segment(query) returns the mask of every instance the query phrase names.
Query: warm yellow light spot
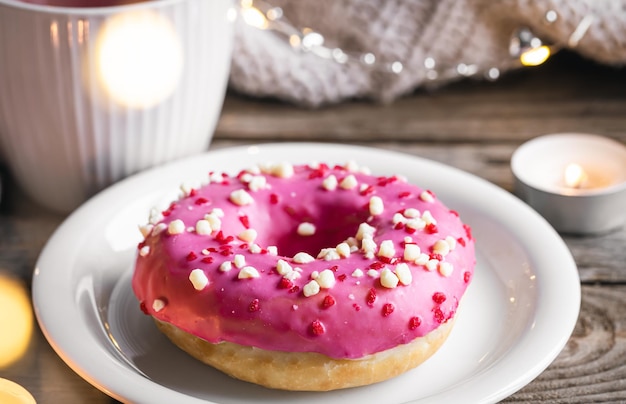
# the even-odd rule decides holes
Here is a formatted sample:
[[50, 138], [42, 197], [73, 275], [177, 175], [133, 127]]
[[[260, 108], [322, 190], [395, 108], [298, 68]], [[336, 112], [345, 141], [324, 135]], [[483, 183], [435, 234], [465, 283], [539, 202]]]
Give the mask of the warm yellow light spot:
[[571, 163], [566, 166], [564, 174], [564, 181], [566, 186], [572, 188], [582, 188], [586, 181], [588, 176], [584, 169], [580, 165], [575, 163]]
[[525, 66], [537, 66], [545, 62], [551, 55], [551, 51], [549, 47], [544, 45], [526, 50], [520, 55], [520, 62]]
[[18, 384], [6, 379], [0, 378], [0, 403], [5, 404], [37, 404], [34, 398], [28, 391]]
[[242, 16], [246, 24], [259, 29], [267, 29], [269, 24], [267, 19], [263, 12], [258, 9], [254, 7], [250, 3], [250, 6], [241, 8]]
[[[33, 330], [33, 316], [29, 296], [23, 284], [18, 280], [8, 276], [0, 274], [0, 369], [7, 367], [22, 357], [28, 348]], [[1, 399], [0, 402], [5, 403]]]
[[175, 90], [180, 79], [183, 67], [183, 49], [179, 37], [171, 23], [167, 18], [153, 11], [144, 10], [115, 15], [104, 23], [99, 34], [96, 47], [96, 67], [100, 81], [106, 92], [114, 101], [124, 106], [134, 108], [149, 108], [168, 98]]

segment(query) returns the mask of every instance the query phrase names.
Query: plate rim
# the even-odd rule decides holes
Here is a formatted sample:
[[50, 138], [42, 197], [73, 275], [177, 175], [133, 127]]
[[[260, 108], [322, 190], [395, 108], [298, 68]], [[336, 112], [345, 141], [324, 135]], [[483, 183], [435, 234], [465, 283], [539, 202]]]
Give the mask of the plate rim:
[[[581, 297], [580, 281], [576, 264], [569, 250], [562, 239], [545, 219], [514, 195], [487, 180], [455, 167], [419, 156], [397, 151], [367, 146], [333, 143], [299, 142], [282, 142], [278, 143], [257, 143], [220, 148], [177, 160], [139, 173], [122, 180], [94, 196], [69, 215], [54, 232], [43, 248], [35, 266], [32, 283], [33, 306], [39, 326], [48, 342], [54, 350], [79, 376], [105, 393], [121, 401], [127, 400], [140, 401], [142, 397], [127, 393], [111, 382], [103, 382], [94, 376], [94, 370], [70, 355], [47, 324], [46, 308], [42, 304], [46, 295], [42, 295], [41, 267], [47, 260], [62, 235], [77, 224], [80, 219], [101, 202], [120, 192], [150, 177], [171, 171], [177, 171], [196, 164], [210, 164], [210, 158], [214, 155], [243, 153], [249, 155], [253, 147], [260, 153], [275, 152], [280, 149], [311, 147], [320, 149], [337, 148], [360, 153], [377, 153], [404, 160], [413, 164], [425, 164], [476, 184], [493, 192], [517, 208], [522, 215], [545, 232], [554, 250], [551, 254], [558, 254], [560, 260], [569, 271], [567, 281], [569, 305], [574, 304], [564, 321], [566, 326], [559, 335], [552, 336], [551, 347], [544, 360], [525, 372], [526, 376], [498, 389], [487, 396], [475, 397], [482, 402], [490, 402], [502, 399], [517, 391], [535, 378], [550, 365], [566, 344], [575, 326], [579, 314]], [[187, 403], [208, 402], [161, 385], [139, 375], [166, 399], [180, 399], [182, 395]], [[544, 310], [537, 310], [533, 317], [536, 323], [538, 314], [541, 325], [550, 320], [553, 309], [548, 313], [546, 307], [554, 307], [556, 297], [547, 294], [544, 286], [538, 292], [537, 298], [544, 302]], [[469, 379], [436, 394], [437, 400], [444, 399], [459, 388], [465, 388], [464, 397], [478, 396], [471, 386], [467, 386], [473, 379]], [[523, 234], [516, 234], [519, 242], [523, 241], [526, 250], [534, 251], [540, 247], [529, 232], [521, 228]], [[124, 372], [120, 377], [137, 374], [129, 369], [118, 366], [115, 370]], [[511, 217], [499, 217], [504, 220], [508, 229], [513, 225]], [[551, 283], [555, 282], [554, 274], [542, 273]], [[432, 397], [417, 398], [414, 402], [427, 402]], [[488, 373], [494, 369], [487, 368], [480, 373]], [[109, 354], [111, 360], [118, 359]], [[560, 325], [563, 329], [563, 321]]]

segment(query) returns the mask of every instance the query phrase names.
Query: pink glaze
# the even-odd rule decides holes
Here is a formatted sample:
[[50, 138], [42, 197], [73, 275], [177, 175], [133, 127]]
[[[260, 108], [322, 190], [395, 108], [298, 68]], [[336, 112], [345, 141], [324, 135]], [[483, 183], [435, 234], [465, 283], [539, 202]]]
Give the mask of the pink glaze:
[[[474, 243], [468, 226], [463, 224], [456, 213], [445, 206], [435, 197], [429, 201], [421, 200], [422, 190], [396, 177], [377, 177], [349, 170], [350, 166], [330, 168], [323, 164], [315, 169], [308, 166], [293, 166], [293, 176], [284, 179], [264, 172], [267, 184], [262, 189], [250, 190], [249, 176], [243, 172], [236, 177], [211, 176], [213, 181], [173, 203], [169, 209], [151, 220], [154, 227], [140, 245], [132, 286], [144, 312], [213, 343], [225, 341], [279, 351], [317, 352], [333, 358], [359, 358], [409, 342], [430, 332], [455, 315], [459, 303], [472, 277], [475, 264]], [[391, 240], [396, 251], [392, 258], [377, 256], [368, 260], [362, 250], [354, 251], [349, 256], [331, 260], [319, 258], [310, 263], [294, 264], [292, 257], [301, 250], [315, 257], [322, 248], [333, 248], [350, 237], [354, 237], [362, 221], [376, 228], [373, 239], [379, 249], [383, 240]], [[437, 223], [413, 232], [403, 223], [393, 224], [393, 215], [409, 208], [430, 212]], [[431, 258], [451, 264], [451, 273], [403, 259], [407, 235]], [[217, 207], [222, 209], [221, 230], [200, 236], [194, 229], [196, 222]], [[315, 271], [320, 272], [332, 269], [335, 284], [307, 297], [303, 291]], [[393, 272], [402, 262], [407, 264], [413, 279], [405, 285], [401, 282], [395, 287], [384, 286], [380, 275], [386, 268]], [[219, 269], [224, 260], [233, 262], [235, 254], [244, 254], [246, 265], [257, 270], [259, 277], [239, 279], [240, 269], [233, 265], [228, 273]], [[328, 190], [321, 184], [332, 174], [340, 181], [351, 174], [358, 184], [353, 188]], [[301, 269], [301, 278], [278, 274], [277, 263], [282, 259]], [[239, 205], [230, 200], [231, 192], [244, 188], [252, 198], [251, 204]], [[196, 290], [189, 277], [193, 269], [200, 269], [208, 281], [204, 289]], [[184, 222], [186, 230], [179, 234], [170, 234], [169, 230], [156, 231], [178, 218]], [[444, 256], [435, 256], [433, 249], [436, 242], [447, 238], [453, 248]], [[372, 216], [369, 206], [372, 196], [380, 196], [385, 204], [382, 213]], [[259, 234], [254, 242], [244, 242], [237, 237], [248, 226]], [[307, 236], [299, 235], [297, 229], [301, 222], [314, 223], [315, 234]], [[272, 255], [270, 246], [277, 246], [278, 256]], [[358, 278], [354, 273], [358, 267], [364, 274]], [[359, 240], [355, 248], [363, 247]]]

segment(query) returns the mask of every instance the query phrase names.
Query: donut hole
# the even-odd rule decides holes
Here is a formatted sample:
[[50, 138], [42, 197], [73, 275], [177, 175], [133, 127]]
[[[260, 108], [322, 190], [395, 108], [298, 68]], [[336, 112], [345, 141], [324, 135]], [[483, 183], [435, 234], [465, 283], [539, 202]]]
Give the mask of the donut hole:
[[[266, 240], [269, 245], [273, 244], [277, 246], [280, 255], [291, 257], [300, 252], [305, 252], [316, 257], [323, 248], [334, 248], [339, 244], [356, 235], [359, 225], [368, 219], [368, 212], [349, 204], [333, 203], [319, 206], [314, 212], [304, 209], [297, 210], [295, 209], [287, 210], [285, 219], [289, 224], [283, 228], [288, 231], [274, 233], [271, 240]], [[315, 232], [310, 235], [298, 235], [298, 226], [304, 222], [314, 224]]]

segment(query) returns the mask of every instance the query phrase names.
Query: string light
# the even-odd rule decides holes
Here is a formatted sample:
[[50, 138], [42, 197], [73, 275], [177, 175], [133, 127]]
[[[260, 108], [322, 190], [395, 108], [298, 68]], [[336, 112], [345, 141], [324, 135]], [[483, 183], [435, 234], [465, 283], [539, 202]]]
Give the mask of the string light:
[[[386, 61], [379, 58], [372, 52], [365, 52], [361, 53], [348, 51], [337, 47], [331, 47], [326, 45], [324, 36], [309, 27], [299, 29], [288, 20], [280, 7], [275, 7], [261, 0], [240, 0], [240, 8], [243, 19], [246, 24], [259, 29], [271, 31], [286, 38], [287, 42], [295, 51], [312, 53], [322, 58], [330, 60], [340, 64], [356, 64], [398, 76], [406, 69], [401, 60]], [[571, 48], [575, 48], [587, 32], [595, 20], [594, 15], [588, 14], [581, 20], [569, 38], [566, 44], [546, 44], [528, 28], [523, 27], [513, 32], [510, 39], [509, 54], [512, 59], [503, 61], [499, 67], [493, 66], [485, 68], [473, 63], [459, 63], [455, 65], [440, 65], [432, 56], [426, 56], [423, 61], [425, 72], [424, 76], [428, 81], [443, 80], [458, 77], [470, 77], [480, 75], [489, 80], [495, 80], [500, 77], [502, 68], [510, 68], [541, 65], [566, 45]], [[554, 10], [548, 10], [544, 15], [545, 22], [550, 25], [558, 20], [558, 13]]]

